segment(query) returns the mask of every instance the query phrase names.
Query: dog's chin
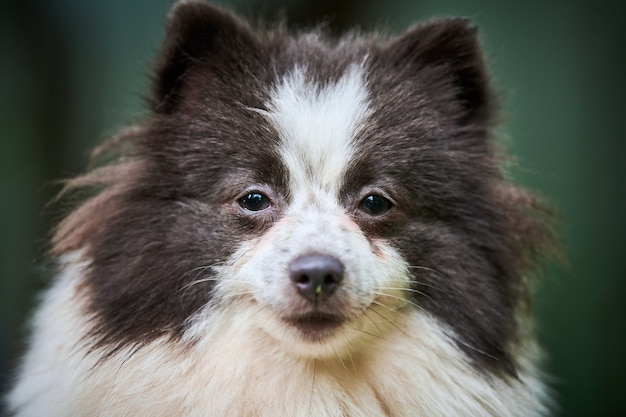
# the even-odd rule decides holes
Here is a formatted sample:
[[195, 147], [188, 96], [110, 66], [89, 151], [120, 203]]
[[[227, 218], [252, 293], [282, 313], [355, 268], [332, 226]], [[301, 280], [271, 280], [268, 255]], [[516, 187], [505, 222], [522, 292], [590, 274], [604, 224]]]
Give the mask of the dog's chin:
[[330, 338], [338, 332], [340, 327], [345, 323], [346, 319], [341, 315], [317, 311], [313, 311], [305, 313], [290, 315], [283, 318], [284, 322], [300, 335], [305, 342], [321, 343]]

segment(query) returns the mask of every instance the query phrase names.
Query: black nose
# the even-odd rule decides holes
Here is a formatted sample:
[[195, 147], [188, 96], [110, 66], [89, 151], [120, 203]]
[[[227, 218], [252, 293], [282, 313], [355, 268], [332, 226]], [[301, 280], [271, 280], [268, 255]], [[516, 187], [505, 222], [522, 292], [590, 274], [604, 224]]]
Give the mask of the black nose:
[[323, 302], [329, 298], [336, 291], [343, 279], [344, 275], [344, 269], [343, 265], [337, 258], [327, 255], [306, 255], [296, 258], [289, 266], [289, 272], [291, 281], [293, 282], [299, 294], [306, 299], [314, 303]]

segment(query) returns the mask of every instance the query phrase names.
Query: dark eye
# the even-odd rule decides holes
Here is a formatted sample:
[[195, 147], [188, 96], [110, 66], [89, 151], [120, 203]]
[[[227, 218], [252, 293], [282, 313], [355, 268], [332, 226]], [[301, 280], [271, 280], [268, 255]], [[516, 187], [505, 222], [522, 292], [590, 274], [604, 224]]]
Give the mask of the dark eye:
[[257, 192], [251, 192], [238, 200], [240, 206], [244, 209], [248, 211], [255, 212], [262, 211], [270, 207], [270, 201], [268, 197], [261, 193]]
[[359, 207], [361, 210], [369, 215], [374, 216], [382, 215], [391, 209], [393, 205], [388, 199], [379, 195], [373, 194], [365, 197], [361, 202]]

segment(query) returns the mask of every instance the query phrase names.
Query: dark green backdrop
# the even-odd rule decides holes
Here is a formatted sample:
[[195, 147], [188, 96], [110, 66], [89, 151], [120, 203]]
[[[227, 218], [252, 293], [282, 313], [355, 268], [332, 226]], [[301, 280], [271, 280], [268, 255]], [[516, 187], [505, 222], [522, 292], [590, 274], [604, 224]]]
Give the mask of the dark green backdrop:
[[[626, 169], [624, 164], [626, 124], [626, 25], [618, 2], [543, 1], [366, 0], [240, 1], [233, 7], [257, 15], [274, 16], [281, 7], [292, 20], [304, 25], [324, 16], [338, 29], [357, 24], [367, 29], [382, 24], [397, 33], [418, 19], [434, 16], [462, 15], [471, 17], [481, 28], [481, 34], [490, 54], [496, 79], [508, 89], [506, 143], [519, 158], [520, 166], [512, 171], [519, 180], [551, 199], [563, 215], [562, 233], [569, 261], [566, 266], [554, 266], [539, 287], [536, 307], [540, 320], [541, 337], [551, 354], [550, 367], [564, 416], [626, 416], [626, 399], [624, 378], [626, 347], [625, 315], [626, 243]], [[170, 0], [135, 0], [80, 1], [62, 0], [1, 0], [0, 13], [0, 383], [6, 382], [8, 371], [23, 340], [23, 323], [34, 302], [34, 293], [45, 281], [37, 269], [46, 235], [54, 216], [43, 208], [56, 189], [51, 181], [77, 174], [84, 169], [89, 147], [142, 113], [141, 93], [147, 90], [147, 67], [163, 34], [163, 22]]]

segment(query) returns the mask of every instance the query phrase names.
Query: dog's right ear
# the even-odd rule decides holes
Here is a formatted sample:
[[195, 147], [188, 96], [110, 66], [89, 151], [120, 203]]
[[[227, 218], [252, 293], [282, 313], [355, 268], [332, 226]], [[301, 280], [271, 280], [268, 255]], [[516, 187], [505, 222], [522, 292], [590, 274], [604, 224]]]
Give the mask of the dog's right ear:
[[256, 41], [247, 25], [228, 12], [198, 0], [184, 0], [177, 3], [172, 9], [168, 17], [166, 38], [157, 65], [153, 83], [153, 92], [151, 106], [154, 111], [160, 113], [171, 113], [176, 110], [187, 89], [194, 87], [188, 85], [188, 75], [196, 67], [201, 67], [208, 76], [221, 77], [241, 71], [241, 59], [248, 54], [254, 54]]

